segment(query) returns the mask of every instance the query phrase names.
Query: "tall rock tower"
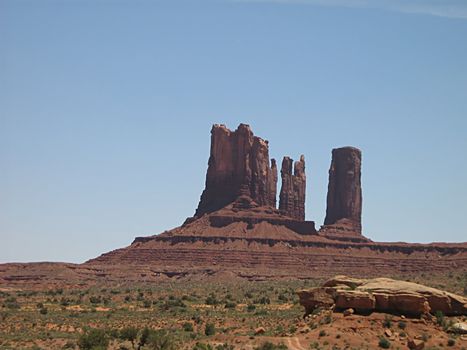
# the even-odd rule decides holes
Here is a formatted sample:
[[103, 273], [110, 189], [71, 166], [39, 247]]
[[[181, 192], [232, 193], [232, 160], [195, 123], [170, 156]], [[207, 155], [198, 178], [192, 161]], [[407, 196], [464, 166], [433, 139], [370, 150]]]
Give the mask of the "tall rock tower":
[[326, 216], [324, 226], [320, 232], [330, 235], [343, 236], [361, 236], [362, 195], [361, 184], [361, 151], [353, 147], [345, 147], [332, 150], [332, 160], [329, 172], [329, 183], [328, 187]]
[[195, 217], [218, 210], [233, 202], [240, 196], [249, 196], [257, 205], [275, 207], [276, 203], [277, 171], [276, 163], [273, 159], [270, 166], [268, 142], [255, 136], [248, 125], [242, 124], [234, 131], [229, 130], [225, 125], [215, 125], [211, 128], [211, 147], [205, 189], [202, 194]]
[[[298, 220], [305, 220], [305, 196], [306, 186], [305, 161], [303, 154], [298, 162], [293, 163], [293, 160], [289, 157], [284, 157], [283, 159], [281, 171], [282, 184], [280, 194], [279, 210], [284, 214]], [[292, 164], [293, 166], [293, 175], [292, 172]]]

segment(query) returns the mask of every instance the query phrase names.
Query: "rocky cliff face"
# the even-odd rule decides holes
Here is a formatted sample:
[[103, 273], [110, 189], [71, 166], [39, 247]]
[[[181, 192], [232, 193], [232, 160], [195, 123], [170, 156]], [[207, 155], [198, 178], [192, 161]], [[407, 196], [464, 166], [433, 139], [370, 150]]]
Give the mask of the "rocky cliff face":
[[260, 206], [275, 206], [277, 179], [277, 170], [274, 159], [270, 167], [268, 142], [254, 135], [249, 126], [241, 123], [238, 128], [233, 132], [223, 125], [214, 125], [211, 131], [211, 148], [206, 179], [206, 186], [201, 196], [200, 202], [196, 211], [195, 217], [218, 210], [233, 202], [240, 196], [247, 196]]
[[[283, 214], [299, 220], [305, 220], [305, 193], [306, 187], [305, 164], [304, 156], [302, 155], [299, 162], [298, 161], [293, 164], [293, 160], [287, 156], [283, 158], [281, 173], [282, 183], [280, 195], [279, 209]], [[292, 171], [292, 164], [293, 166], [293, 174]]]
[[[331, 225], [343, 232], [357, 234], [361, 234], [362, 193], [361, 186], [361, 151], [353, 147], [345, 147], [343, 148], [333, 149], [331, 166], [329, 172], [329, 181], [327, 199], [327, 208], [325, 221], [324, 223], [325, 227]], [[328, 232], [331, 227], [327, 227]]]

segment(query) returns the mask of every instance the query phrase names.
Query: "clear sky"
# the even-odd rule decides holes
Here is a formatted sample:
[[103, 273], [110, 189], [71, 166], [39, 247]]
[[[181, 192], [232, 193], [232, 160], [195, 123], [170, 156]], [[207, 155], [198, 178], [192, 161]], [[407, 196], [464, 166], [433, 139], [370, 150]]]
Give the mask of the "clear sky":
[[269, 140], [271, 155], [280, 161], [285, 154], [295, 159], [304, 153], [307, 163], [307, 218], [321, 225], [324, 219], [328, 171], [332, 148], [349, 145], [363, 149], [363, 233], [375, 241], [467, 241], [467, 1], [443, 0], [317, 0], [289, 1], [169, 0], [165, 1], [133, 0], [0, 0], [0, 261], [57, 261], [82, 262], [101, 253], [130, 244], [134, 237], [155, 234], [174, 227], [193, 214], [203, 188], [209, 153], [210, 125], [221, 122], [234, 129], [240, 122], [249, 123], [257, 135]]

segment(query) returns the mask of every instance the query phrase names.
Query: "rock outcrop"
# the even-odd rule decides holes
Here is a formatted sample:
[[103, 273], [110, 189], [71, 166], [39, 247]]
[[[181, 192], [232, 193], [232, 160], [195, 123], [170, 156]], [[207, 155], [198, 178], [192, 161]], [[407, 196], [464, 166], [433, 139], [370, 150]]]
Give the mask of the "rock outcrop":
[[[306, 186], [305, 161], [303, 154], [298, 162], [293, 163], [292, 159], [288, 157], [284, 157], [283, 159], [281, 171], [282, 184], [280, 194], [279, 210], [284, 214], [298, 220], [305, 220], [305, 196]], [[293, 174], [292, 171], [292, 164], [293, 166]]]
[[322, 287], [299, 291], [300, 304], [305, 307], [305, 314], [311, 314], [317, 307], [331, 308], [338, 310], [353, 309], [357, 312], [366, 313], [374, 311], [413, 316], [418, 316], [430, 313], [441, 312], [445, 315], [467, 315], [467, 298], [451, 293], [414, 283], [386, 278], [364, 279], [357, 279], [344, 276], [337, 276], [324, 283]]
[[205, 188], [202, 195], [194, 217], [200, 217], [204, 214], [216, 211], [235, 201], [240, 196], [247, 196], [260, 206], [270, 206], [275, 207], [276, 200], [277, 174], [277, 168], [274, 160], [270, 166], [268, 142], [254, 135], [249, 126], [241, 123], [238, 128], [233, 132], [224, 125], [214, 125], [211, 131], [211, 148]]
[[361, 185], [361, 151], [353, 147], [345, 147], [332, 150], [332, 160], [329, 172], [329, 182], [328, 187], [326, 216], [323, 227], [320, 233], [332, 238], [350, 238], [361, 235], [362, 194]]

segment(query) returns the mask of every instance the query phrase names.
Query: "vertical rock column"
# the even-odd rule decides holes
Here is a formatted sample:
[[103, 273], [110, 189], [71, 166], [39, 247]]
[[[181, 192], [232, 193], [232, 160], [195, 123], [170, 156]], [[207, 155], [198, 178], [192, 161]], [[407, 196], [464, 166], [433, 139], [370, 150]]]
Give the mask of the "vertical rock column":
[[[302, 155], [299, 162], [298, 161], [293, 164], [293, 160], [289, 157], [284, 157], [283, 159], [281, 171], [282, 184], [280, 194], [279, 208], [283, 214], [299, 220], [305, 220], [305, 193], [306, 187], [305, 164], [304, 156]], [[292, 165], [294, 173], [292, 173]]]
[[333, 225], [339, 222], [344, 222], [350, 225], [355, 233], [361, 234], [362, 193], [361, 186], [361, 151], [353, 147], [344, 147], [342, 148], [333, 149], [332, 154], [332, 160], [329, 172], [329, 183], [328, 187], [326, 216], [324, 225]]
[[277, 180], [277, 170], [270, 167], [268, 142], [255, 136], [248, 125], [242, 124], [233, 132], [224, 125], [215, 124], [211, 131], [211, 148], [206, 179], [205, 189], [202, 193], [195, 217], [218, 210], [233, 202], [240, 196], [249, 196], [256, 204], [264, 206], [275, 206], [275, 200]]

